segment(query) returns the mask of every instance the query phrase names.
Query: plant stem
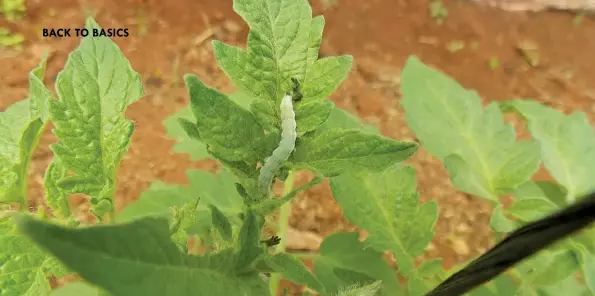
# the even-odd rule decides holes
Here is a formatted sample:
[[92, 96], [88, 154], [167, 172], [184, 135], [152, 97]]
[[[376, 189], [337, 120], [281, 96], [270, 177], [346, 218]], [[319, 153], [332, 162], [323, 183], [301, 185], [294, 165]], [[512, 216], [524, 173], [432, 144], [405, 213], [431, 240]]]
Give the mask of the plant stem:
[[[286, 239], [289, 221], [289, 217], [291, 212], [291, 204], [292, 203], [288, 202], [281, 206], [279, 218], [277, 223], [278, 227], [278, 231], [277, 235], [282, 239], [276, 248], [276, 252], [279, 253], [285, 252], [287, 237]], [[277, 295], [277, 292], [281, 278], [281, 274], [276, 273], [271, 276], [269, 283], [269, 290], [272, 295]], [[283, 196], [291, 192], [293, 189], [295, 178], [293, 171], [290, 171], [284, 183]]]
[[[24, 160], [22, 161], [20, 169], [20, 176], [23, 176], [19, 181], [20, 201], [20, 212], [28, 212], [27, 202], [28, 198], [28, 172], [33, 152], [35, 151], [38, 145], [40, 140], [40, 135], [46, 130], [47, 123], [42, 123], [37, 134], [34, 139]], [[39, 118], [36, 122], [40, 122]]]
[[28, 177], [27, 173], [28, 167], [28, 163], [26, 163], [25, 165], [24, 163], [23, 173], [20, 175], [24, 177], [20, 181], [19, 179], [19, 184], [20, 188], [19, 189], [20, 193], [19, 206], [21, 212], [28, 212], [27, 200], [28, 196]]

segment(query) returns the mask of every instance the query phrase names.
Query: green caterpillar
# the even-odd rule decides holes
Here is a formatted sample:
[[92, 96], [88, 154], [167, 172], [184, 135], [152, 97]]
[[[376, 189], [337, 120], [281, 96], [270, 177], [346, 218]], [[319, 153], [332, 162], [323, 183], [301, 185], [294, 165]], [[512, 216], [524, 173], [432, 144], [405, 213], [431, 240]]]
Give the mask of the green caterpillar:
[[297, 137], [296, 126], [295, 113], [293, 109], [293, 101], [301, 100], [301, 95], [298, 90], [299, 84], [296, 79], [291, 78], [294, 85], [295, 99], [288, 91], [281, 100], [280, 107], [281, 129], [282, 131], [279, 146], [274, 150], [271, 156], [267, 158], [263, 166], [261, 167], [258, 182], [259, 191], [264, 194], [269, 194], [270, 186], [276, 173], [287, 160], [295, 148], [295, 142]]

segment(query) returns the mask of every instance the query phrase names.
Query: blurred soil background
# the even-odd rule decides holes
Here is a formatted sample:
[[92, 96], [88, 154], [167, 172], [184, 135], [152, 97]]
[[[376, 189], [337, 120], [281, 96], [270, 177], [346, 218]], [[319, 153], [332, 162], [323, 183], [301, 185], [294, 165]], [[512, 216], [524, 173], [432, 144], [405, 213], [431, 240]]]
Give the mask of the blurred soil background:
[[[376, 125], [385, 136], [405, 140], [416, 139], [406, 126], [403, 113], [398, 103], [400, 96], [399, 74], [407, 57], [412, 54], [450, 75], [464, 86], [478, 90], [485, 103], [518, 97], [536, 99], [567, 112], [578, 109], [587, 113], [591, 120], [595, 114], [595, 18], [586, 13], [565, 11], [546, 11], [545, 8], [565, 8], [547, 1], [511, 0], [475, 1], [382, 0], [350, 1], [310, 0], [315, 15], [323, 14], [326, 20], [321, 56], [351, 54], [355, 62], [350, 75], [331, 98], [338, 106], [360, 116], [363, 121]], [[128, 108], [127, 116], [137, 124], [130, 150], [123, 160], [119, 173], [116, 204], [119, 209], [134, 200], [154, 179], [176, 184], [186, 184], [185, 169], [192, 168], [213, 170], [217, 167], [210, 161], [191, 162], [188, 155], [172, 153], [174, 141], [166, 136], [163, 120], [190, 102], [181, 76], [193, 72], [209, 85], [231, 94], [234, 87], [216, 64], [210, 41], [214, 39], [244, 47], [248, 31], [246, 24], [232, 11], [232, 1], [183, 0], [173, 1], [141, 0], [26, 0], [26, 12], [21, 20], [10, 21], [0, 15], [0, 27], [23, 35], [24, 39], [13, 46], [0, 47], [0, 112], [15, 101], [25, 98], [28, 92], [28, 72], [37, 65], [46, 50], [50, 51], [46, 84], [52, 88], [57, 74], [78, 42], [77, 38], [41, 38], [41, 28], [82, 27], [85, 13], [91, 12], [103, 28], [129, 28], [130, 37], [113, 39], [120, 47], [136, 71], [142, 75], [146, 95]], [[436, 200], [441, 208], [435, 238], [426, 251], [426, 257], [443, 257], [446, 267], [469, 259], [488, 249], [493, 243], [489, 222], [491, 207], [486, 201], [456, 191], [452, 186], [442, 165], [422, 149], [409, 162], [416, 167], [421, 201]], [[327, 182], [297, 196], [293, 203], [287, 247], [294, 250], [316, 250], [323, 237], [333, 232], [353, 230], [332, 198]], [[38, 207], [42, 197], [42, 175], [52, 156], [47, 146], [56, 139], [48, 132], [43, 137], [31, 167], [31, 208]], [[81, 213], [89, 208], [83, 198], [74, 197], [71, 202]], [[80, 219], [88, 221], [91, 217], [80, 214]], [[538, 174], [537, 178], [547, 178], [546, 174]]]

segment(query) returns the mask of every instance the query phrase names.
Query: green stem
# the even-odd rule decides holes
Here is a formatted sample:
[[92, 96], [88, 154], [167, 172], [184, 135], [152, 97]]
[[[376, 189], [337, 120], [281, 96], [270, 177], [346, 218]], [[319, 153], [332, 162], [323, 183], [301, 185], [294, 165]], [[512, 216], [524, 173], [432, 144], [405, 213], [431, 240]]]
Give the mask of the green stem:
[[[286, 239], [289, 222], [289, 218], [291, 211], [291, 203], [287, 202], [281, 207], [278, 222], [278, 231], [277, 235], [282, 239], [276, 248], [276, 252], [279, 253], [285, 252], [287, 237]], [[269, 283], [269, 288], [271, 295], [277, 295], [277, 292], [281, 278], [281, 274], [276, 273], [271, 276]], [[293, 189], [295, 178], [293, 171], [290, 171], [284, 183], [283, 196], [284, 196], [291, 192]]]
[[19, 189], [20, 193], [19, 206], [19, 210], [22, 212], [28, 212], [29, 208], [27, 207], [28, 191], [28, 177], [27, 172], [28, 168], [28, 164], [27, 162], [24, 166], [23, 173], [21, 174], [22, 178], [23, 179], [19, 180], [19, 184], [20, 188]]
[[37, 147], [40, 141], [40, 135], [46, 130], [47, 123], [42, 123], [29, 149], [25, 155], [26, 156], [21, 165], [20, 177], [22, 177], [19, 181], [19, 187], [20, 201], [20, 212], [28, 212], [27, 202], [28, 198], [28, 174], [29, 166], [31, 162], [33, 154]]

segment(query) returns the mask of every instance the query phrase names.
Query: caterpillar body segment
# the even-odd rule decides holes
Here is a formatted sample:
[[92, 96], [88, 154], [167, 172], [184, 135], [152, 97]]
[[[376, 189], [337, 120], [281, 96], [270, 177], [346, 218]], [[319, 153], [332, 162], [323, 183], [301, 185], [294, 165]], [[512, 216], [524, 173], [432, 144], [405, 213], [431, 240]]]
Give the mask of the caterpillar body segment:
[[270, 186], [276, 173], [281, 167], [283, 163], [287, 160], [295, 148], [295, 142], [297, 137], [296, 128], [295, 113], [293, 109], [293, 99], [290, 93], [287, 93], [282, 99], [280, 104], [281, 132], [281, 139], [278, 147], [274, 150], [272, 154], [265, 162], [261, 168], [258, 181], [259, 191], [264, 194], [269, 194]]

